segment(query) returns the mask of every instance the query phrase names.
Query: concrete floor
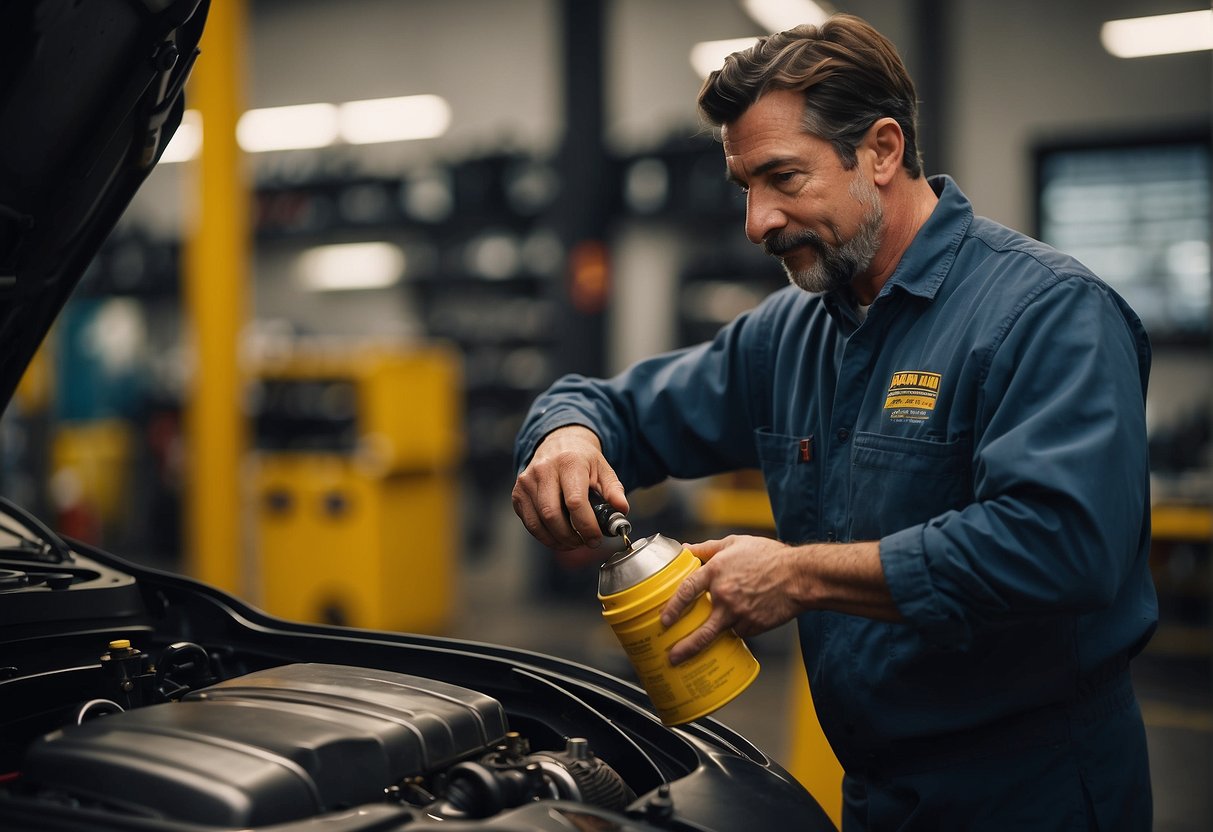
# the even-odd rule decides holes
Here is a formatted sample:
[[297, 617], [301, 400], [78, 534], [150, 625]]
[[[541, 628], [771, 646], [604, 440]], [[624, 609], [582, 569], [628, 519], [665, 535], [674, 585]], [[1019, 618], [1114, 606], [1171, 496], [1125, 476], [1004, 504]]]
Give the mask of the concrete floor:
[[[468, 559], [461, 570], [457, 624], [449, 635], [546, 652], [629, 677], [631, 670], [612, 632], [601, 619], [590, 569], [559, 570], [553, 567], [550, 555], [532, 542], [511, 512], [503, 512], [486, 537], [494, 543]], [[1165, 603], [1163, 625], [1148, 650], [1133, 664], [1134, 681], [1146, 720], [1151, 762], [1157, 832], [1207, 832], [1213, 828], [1213, 665], [1210, 661], [1210, 631], [1207, 624], [1196, 626], [1167, 621]], [[787, 626], [749, 642], [763, 668], [757, 680], [740, 696], [714, 715], [746, 736], [775, 759], [784, 763], [790, 754], [785, 716], [790, 713], [791, 673], [801, 673], [794, 630]]]

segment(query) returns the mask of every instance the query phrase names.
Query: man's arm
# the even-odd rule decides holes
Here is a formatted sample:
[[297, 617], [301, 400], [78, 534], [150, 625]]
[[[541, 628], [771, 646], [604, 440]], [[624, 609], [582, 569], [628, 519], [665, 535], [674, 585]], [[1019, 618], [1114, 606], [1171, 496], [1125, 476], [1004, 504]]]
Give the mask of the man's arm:
[[536, 400], [521, 427], [515, 445], [515, 468], [520, 472], [512, 495], [515, 510], [532, 535], [551, 548], [573, 549], [602, 538], [588, 501], [588, 490], [595, 487], [616, 509], [627, 510], [624, 489], [653, 485], [669, 476], [692, 478], [758, 465], [752, 434], [765, 400], [752, 392], [755, 374], [750, 356], [768, 347], [770, 325], [760, 322], [762, 307], [739, 316], [708, 343], [642, 360], [610, 380], [572, 375], [564, 376]]
[[886, 585], [877, 542], [827, 543], [791, 546], [769, 538], [749, 536], [734, 536], [687, 546], [704, 564], [683, 582], [662, 611], [662, 624], [669, 627], [703, 591], [710, 591], [714, 610], [704, 624], [673, 647], [669, 657], [675, 665], [705, 648], [722, 632], [732, 627], [741, 636], [755, 635], [781, 625], [807, 610], [829, 610], [891, 621], [902, 619]]

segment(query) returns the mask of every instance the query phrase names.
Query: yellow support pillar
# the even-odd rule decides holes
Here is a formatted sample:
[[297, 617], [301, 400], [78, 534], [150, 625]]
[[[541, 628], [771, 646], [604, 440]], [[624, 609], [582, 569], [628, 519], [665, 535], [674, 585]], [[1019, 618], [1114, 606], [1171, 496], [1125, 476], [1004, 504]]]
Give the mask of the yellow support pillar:
[[805, 671], [801, 666], [800, 651], [796, 649], [792, 658], [793, 668], [791, 674], [791, 748], [786, 768], [815, 798], [836, 826], [841, 829], [843, 769], [828, 742], [817, 718]]
[[[841, 829], [843, 769], [831, 747], [818, 720], [806, 674], [801, 664], [801, 650], [795, 649], [791, 658], [793, 669], [790, 675], [789, 699], [791, 711], [789, 722], [791, 729], [786, 768], [814, 797], [836, 826]], [[714, 477], [702, 492], [698, 507], [699, 519], [710, 527], [739, 527], [770, 533], [774, 532], [774, 519], [768, 497], [763, 487], [760, 473], [755, 469]]]
[[186, 240], [184, 258], [184, 295], [195, 364], [185, 412], [188, 470], [186, 489], [186, 569], [191, 575], [232, 593], [245, 594], [241, 467], [247, 441], [247, 427], [242, 409], [243, 379], [239, 364], [238, 342], [245, 319], [251, 245], [249, 223], [249, 188], [243, 159], [236, 140], [236, 127], [243, 105], [246, 0], [223, 0], [212, 4], [200, 46], [201, 52], [187, 92], [188, 105], [201, 112], [204, 137], [193, 186], [196, 197], [193, 226]]

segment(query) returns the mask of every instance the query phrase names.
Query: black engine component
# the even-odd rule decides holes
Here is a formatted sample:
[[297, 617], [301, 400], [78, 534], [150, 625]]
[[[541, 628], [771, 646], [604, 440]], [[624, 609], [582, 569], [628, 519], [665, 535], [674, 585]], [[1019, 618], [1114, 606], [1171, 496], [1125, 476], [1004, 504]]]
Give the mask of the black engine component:
[[246, 675], [187, 695], [178, 703], [160, 704], [93, 719], [59, 730], [33, 744], [26, 758], [23, 775], [31, 783], [81, 799], [130, 811], [213, 825], [252, 826], [283, 822], [368, 803], [383, 802], [386, 787], [411, 777], [434, 774], [501, 741], [507, 730], [501, 704], [475, 691], [404, 674], [346, 666], [309, 664], [285, 666]]
[[[240, 827], [283, 823], [344, 809], [391, 802], [419, 808], [430, 817], [450, 820], [487, 818], [537, 800], [567, 800], [622, 813], [636, 797], [617, 772], [593, 754], [586, 739], [570, 738], [563, 750], [531, 752], [528, 740], [507, 728], [504, 712], [497, 700], [471, 690], [416, 676], [342, 665], [294, 664], [252, 673], [188, 693], [180, 699], [128, 710], [107, 699], [86, 703], [72, 723], [36, 741], [27, 753], [22, 774], [26, 785], [53, 799], [213, 826]], [[134, 681], [151, 675], [146, 655], [122, 641], [103, 656], [103, 666], [131, 664], [119, 677], [134, 689]], [[162, 658], [195, 674], [206, 674], [205, 652], [195, 645], [177, 643]]]
[[477, 761], [459, 763], [445, 774], [443, 787], [448, 799], [435, 810], [444, 818], [485, 818], [532, 800], [557, 799], [576, 801], [621, 812], [635, 799], [635, 794], [612, 768], [594, 755], [584, 738], [570, 738], [564, 751], [529, 753], [528, 742], [517, 733], [510, 733], [503, 744]]

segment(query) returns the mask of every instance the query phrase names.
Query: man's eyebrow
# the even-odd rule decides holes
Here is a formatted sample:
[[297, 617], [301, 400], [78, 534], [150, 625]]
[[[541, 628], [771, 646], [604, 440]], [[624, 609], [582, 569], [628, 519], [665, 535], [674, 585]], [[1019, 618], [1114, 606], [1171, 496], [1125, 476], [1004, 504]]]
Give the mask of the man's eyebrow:
[[[795, 157], [776, 157], [765, 162], [755, 168], [752, 174], [753, 177], [758, 177], [776, 168], [796, 162]], [[731, 182], [741, 187], [745, 187], [746, 183], [739, 177], [726, 167], [726, 179]]]

